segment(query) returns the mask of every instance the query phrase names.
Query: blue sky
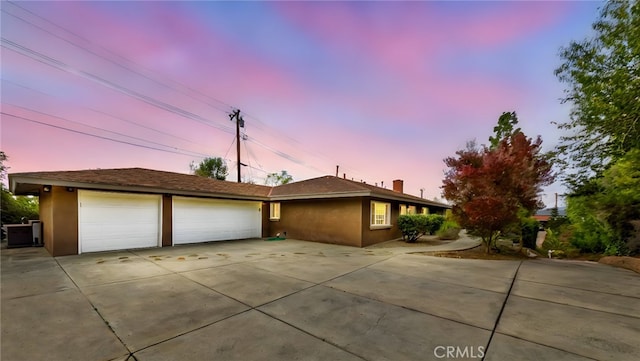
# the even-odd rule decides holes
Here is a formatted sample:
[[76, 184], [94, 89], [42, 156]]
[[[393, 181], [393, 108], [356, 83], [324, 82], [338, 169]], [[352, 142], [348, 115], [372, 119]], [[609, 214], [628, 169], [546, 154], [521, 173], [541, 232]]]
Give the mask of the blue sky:
[[[235, 108], [242, 109], [247, 125], [242, 143], [243, 177], [261, 184], [268, 173], [286, 170], [297, 180], [335, 173], [336, 164], [348, 178], [389, 185], [393, 179], [404, 179], [407, 193], [439, 198], [445, 159], [473, 139], [485, 144], [501, 112], [515, 110], [528, 137], [542, 136], [546, 150], [552, 149], [561, 135], [551, 121], [566, 122], [571, 105], [559, 103], [564, 87], [552, 73], [560, 63], [559, 48], [590, 35], [602, 2], [204, 2], [2, 2], [2, 148], [9, 156], [10, 172], [98, 168], [141, 167], [187, 173], [191, 162], [207, 156], [222, 156], [235, 168], [234, 128], [227, 115]], [[558, 183], [545, 189], [544, 201], [550, 206], [555, 192], [564, 191]]]

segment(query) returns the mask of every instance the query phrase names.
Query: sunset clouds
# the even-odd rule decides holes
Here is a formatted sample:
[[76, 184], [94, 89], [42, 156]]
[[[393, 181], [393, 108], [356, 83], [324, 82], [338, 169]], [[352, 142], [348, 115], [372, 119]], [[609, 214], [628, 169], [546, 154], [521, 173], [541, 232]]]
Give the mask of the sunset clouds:
[[9, 154], [11, 172], [136, 166], [187, 173], [189, 163], [205, 156], [223, 156], [234, 167], [233, 125], [227, 115], [235, 107], [246, 113], [246, 139], [243, 143], [243, 175], [261, 184], [266, 174], [285, 169], [298, 180], [334, 173], [337, 163], [349, 178], [377, 183], [403, 178], [406, 191], [417, 195], [422, 187], [429, 198], [439, 195], [445, 156], [451, 155], [473, 137], [485, 143], [500, 113], [517, 110], [523, 130], [530, 136], [541, 134], [549, 150], [560, 136], [549, 122], [566, 119], [569, 107], [559, 104], [562, 88], [553, 75], [559, 46], [588, 35], [599, 4], [591, 2], [112, 2], [2, 3], [2, 150]]

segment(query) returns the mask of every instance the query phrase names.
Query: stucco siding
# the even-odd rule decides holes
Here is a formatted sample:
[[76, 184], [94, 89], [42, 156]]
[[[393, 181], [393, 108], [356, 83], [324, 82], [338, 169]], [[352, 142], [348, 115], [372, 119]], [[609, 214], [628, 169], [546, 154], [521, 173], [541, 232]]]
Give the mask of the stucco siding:
[[[287, 237], [308, 241], [347, 245], [361, 247], [362, 211], [362, 203], [360, 198], [341, 198], [337, 199], [293, 200], [280, 202], [281, 206], [280, 221], [269, 221], [270, 236], [287, 231]], [[269, 212], [268, 208], [264, 211]]]
[[[362, 201], [362, 247], [403, 237], [397, 225], [399, 213], [400, 202], [364, 197]], [[390, 216], [391, 214], [390, 226], [382, 228], [378, 227], [371, 227], [371, 202], [372, 200], [390, 204]]]
[[52, 193], [50, 192], [43, 192], [41, 186], [41, 190], [39, 198], [39, 218], [42, 223], [42, 239], [45, 247], [50, 254], [53, 254], [53, 241], [54, 237], [53, 222], [53, 208], [52, 204], [53, 200]]
[[164, 194], [162, 198], [162, 226], [161, 233], [162, 242], [161, 240], [162, 247], [169, 247], [173, 245], [172, 241], [173, 231], [173, 224], [172, 220], [173, 218], [172, 214], [173, 210], [173, 199], [171, 195]]
[[69, 188], [57, 186], [52, 186], [50, 192], [45, 192], [41, 190], [39, 201], [40, 220], [42, 221], [43, 229], [43, 239], [45, 247], [53, 256], [73, 255], [78, 253], [78, 209], [77, 190], [73, 188]]

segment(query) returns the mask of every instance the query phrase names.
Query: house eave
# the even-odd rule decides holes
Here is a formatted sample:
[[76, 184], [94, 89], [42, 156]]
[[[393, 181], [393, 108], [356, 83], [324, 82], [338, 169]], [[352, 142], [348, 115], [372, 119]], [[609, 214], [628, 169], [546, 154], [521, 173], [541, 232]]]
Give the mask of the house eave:
[[341, 192], [323, 193], [303, 194], [293, 195], [271, 196], [269, 200], [273, 201], [299, 200], [318, 199], [343, 198], [362, 197], [370, 196], [371, 192], [364, 191], [362, 192]]
[[370, 197], [373, 199], [392, 200], [425, 206], [431, 206], [445, 208], [451, 208], [451, 206], [425, 200], [412, 199], [401, 195], [395, 196], [377, 193], [369, 191], [359, 191], [357, 192], [341, 192], [323, 193], [303, 194], [291, 195], [271, 196], [270, 201], [304, 200], [313, 199], [347, 198], [354, 197]]
[[383, 195], [374, 193], [370, 196], [376, 198], [399, 201], [399, 202], [403, 202], [417, 204], [423, 206], [425, 205], [430, 206], [445, 208], [451, 208], [451, 206], [449, 205], [431, 201], [424, 199], [416, 199], [407, 197], [403, 197], [402, 195], [395, 196], [391, 195]]
[[451, 208], [451, 206], [422, 199], [417, 199], [404, 194], [383, 194], [369, 190], [362, 190], [342, 192], [310, 193], [283, 195], [250, 195], [209, 191], [168, 188], [153, 186], [112, 184], [93, 182], [78, 182], [18, 175], [9, 175], [9, 190], [16, 195], [39, 195], [42, 185], [69, 187], [79, 189], [129, 192], [163, 194], [183, 196], [260, 201], [276, 201], [321, 199], [367, 197], [383, 200], [390, 200], [423, 206], [428, 206], [444, 208]]
[[67, 187], [90, 190], [144, 193], [165, 194], [183, 196], [244, 200], [267, 201], [270, 199], [265, 196], [258, 196], [201, 191], [164, 188], [129, 185], [119, 185], [96, 183], [77, 182], [25, 177], [10, 177], [10, 191], [16, 195], [38, 195], [40, 192], [40, 187], [44, 185]]

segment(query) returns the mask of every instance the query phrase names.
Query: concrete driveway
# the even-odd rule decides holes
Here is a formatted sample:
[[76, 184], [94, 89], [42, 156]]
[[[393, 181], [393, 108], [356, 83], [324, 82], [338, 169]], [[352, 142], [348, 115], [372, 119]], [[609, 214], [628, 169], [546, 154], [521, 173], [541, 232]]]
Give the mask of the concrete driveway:
[[291, 240], [271, 242], [251, 240], [51, 258], [43, 248], [2, 250], [1, 360], [24, 360], [429, 360], [452, 359], [520, 360], [637, 360], [640, 353], [640, 276], [634, 272], [593, 263], [548, 260], [498, 261], [452, 259], [406, 254], [414, 249], [362, 249]]

